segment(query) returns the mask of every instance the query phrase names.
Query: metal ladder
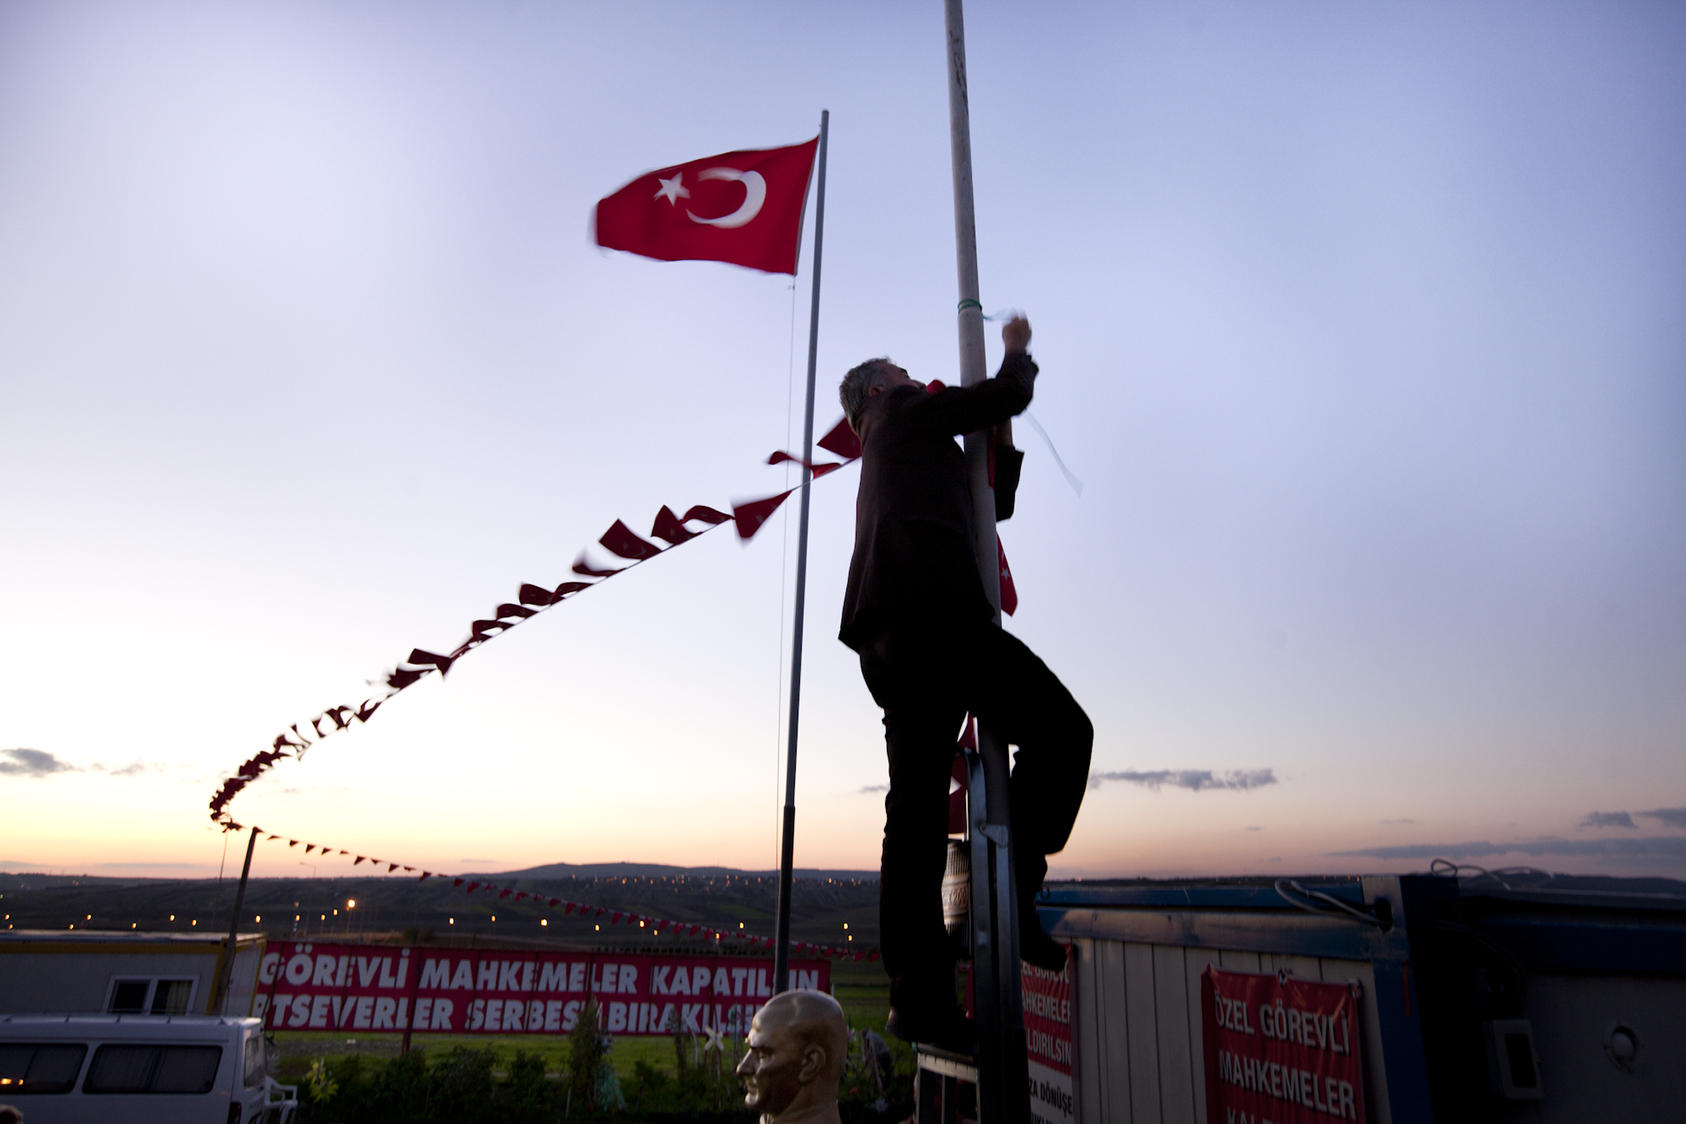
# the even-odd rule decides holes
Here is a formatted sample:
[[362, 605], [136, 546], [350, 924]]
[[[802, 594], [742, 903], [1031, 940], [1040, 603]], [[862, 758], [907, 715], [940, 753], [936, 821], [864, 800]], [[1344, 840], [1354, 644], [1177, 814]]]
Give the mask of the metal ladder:
[[967, 776], [967, 845], [970, 861], [970, 945], [977, 1041], [974, 1055], [966, 1056], [923, 1044], [915, 1044], [917, 1124], [956, 1124], [961, 1118], [968, 1085], [975, 1100], [970, 1117], [982, 1124], [1027, 1124], [1031, 1119], [1020, 972], [1018, 921], [1008, 825], [1008, 768], [1006, 748], [980, 727], [980, 749], [964, 751]]

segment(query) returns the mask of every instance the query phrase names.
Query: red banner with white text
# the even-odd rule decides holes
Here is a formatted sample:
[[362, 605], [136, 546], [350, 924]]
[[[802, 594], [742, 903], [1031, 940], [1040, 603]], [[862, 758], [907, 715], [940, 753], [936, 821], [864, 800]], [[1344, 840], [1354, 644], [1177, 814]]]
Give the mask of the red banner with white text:
[[[270, 941], [261, 964], [253, 1012], [271, 1030], [342, 1030], [469, 1034], [565, 1033], [573, 1028], [588, 998], [598, 1001], [600, 1028], [613, 1034], [652, 1035], [717, 1031], [744, 1033], [753, 1015], [772, 994], [773, 959], [695, 954], [638, 954], [599, 952], [544, 952], [487, 948], [405, 947]], [[822, 960], [791, 960], [791, 987], [830, 991], [829, 962]]]
[[1235, 973], [1208, 966], [1201, 981], [1202, 1024], [1208, 1124], [1327, 1124], [1331, 1121], [1365, 1122], [1357, 984], [1309, 981], [1283, 975]]
[[1078, 1120], [1075, 1073], [1076, 1001], [1078, 992], [1074, 981], [1078, 967], [1076, 956], [1069, 956], [1063, 971], [1056, 973], [1025, 963], [1020, 972], [1032, 1119], [1037, 1124], [1075, 1124]]

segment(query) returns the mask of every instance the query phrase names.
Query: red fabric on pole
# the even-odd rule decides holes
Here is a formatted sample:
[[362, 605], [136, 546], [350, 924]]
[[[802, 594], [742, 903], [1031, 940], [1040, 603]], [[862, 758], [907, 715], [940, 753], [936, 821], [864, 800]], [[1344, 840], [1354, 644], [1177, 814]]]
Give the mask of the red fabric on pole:
[[1018, 597], [1012, 575], [1005, 555], [1004, 548], [998, 535], [997, 539], [1000, 580], [1000, 608], [1005, 615], [1013, 615], [1018, 605]]
[[595, 214], [595, 239], [599, 245], [661, 260], [716, 260], [773, 273], [796, 274], [804, 206], [818, 143], [817, 139], [782, 148], [729, 152], [645, 173], [598, 202]]
[[965, 761], [961, 753], [957, 748], [952, 764], [951, 778], [959, 786], [949, 793], [948, 816], [948, 833], [952, 835], [965, 834], [967, 822], [967, 808], [968, 782]]

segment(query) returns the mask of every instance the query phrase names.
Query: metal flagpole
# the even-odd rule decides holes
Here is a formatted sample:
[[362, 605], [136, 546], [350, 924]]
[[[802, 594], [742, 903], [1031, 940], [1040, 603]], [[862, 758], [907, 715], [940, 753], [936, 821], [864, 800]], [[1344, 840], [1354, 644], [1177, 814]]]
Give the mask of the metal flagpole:
[[251, 830], [242, 871], [230, 920], [229, 932], [207, 1009], [207, 1013], [222, 1014], [230, 988], [234, 961], [238, 945], [239, 918], [244, 904], [255, 845], [260, 830], [255, 825]]
[[823, 237], [823, 226], [829, 110], [822, 110], [819, 140], [815, 230], [802, 471], [789, 704], [786, 777], [775, 939], [774, 993], [788, 990], [791, 898], [793, 882], [795, 807], [795, 777], [797, 756], [810, 498], [812, 476], [814, 400]]
[[[979, 1104], [986, 1108], [983, 1120], [1029, 1118], [1016, 909], [1008, 827], [1008, 770], [1006, 747], [987, 724], [980, 721], [978, 737], [986, 806], [971, 808], [973, 891], [974, 988], [977, 1003]], [[944, 0], [949, 62], [949, 99], [959, 301], [957, 323], [962, 385], [971, 386], [986, 380], [983, 320], [979, 291], [962, 0]], [[975, 517], [975, 550], [983, 583], [999, 624], [999, 576], [994, 495], [988, 477], [988, 432], [973, 432], [964, 437]]]

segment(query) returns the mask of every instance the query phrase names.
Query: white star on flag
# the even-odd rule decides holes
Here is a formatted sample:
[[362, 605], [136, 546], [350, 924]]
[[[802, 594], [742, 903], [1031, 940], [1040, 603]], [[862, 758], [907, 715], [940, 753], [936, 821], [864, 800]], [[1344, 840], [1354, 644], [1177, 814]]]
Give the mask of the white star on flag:
[[652, 198], [666, 198], [670, 205], [676, 205], [678, 198], [688, 198], [692, 194], [682, 185], [682, 172], [668, 179], [658, 178], [661, 187]]

